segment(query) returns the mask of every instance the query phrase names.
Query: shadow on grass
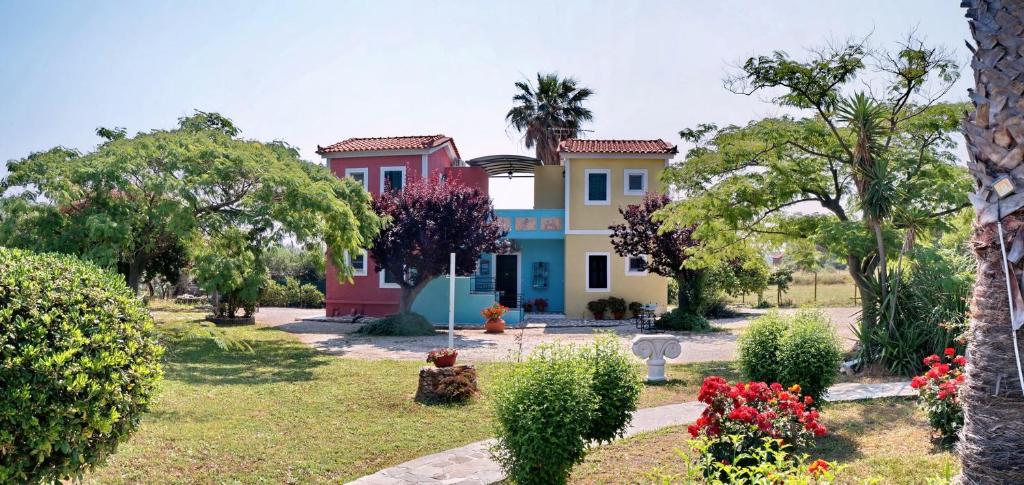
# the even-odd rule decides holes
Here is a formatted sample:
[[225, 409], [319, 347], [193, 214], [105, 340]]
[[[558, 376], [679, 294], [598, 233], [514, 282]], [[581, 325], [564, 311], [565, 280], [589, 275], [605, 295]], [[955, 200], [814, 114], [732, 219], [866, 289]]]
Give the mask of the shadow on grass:
[[169, 343], [165, 361], [165, 378], [191, 384], [234, 385], [248, 385], [279, 382], [296, 382], [313, 380], [313, 370], [329, 364], [331, 357], [322, 354], [298, 342], [290, 342], [277, 339], [245, 339], [252, 351], [221, 349], [211, 338], [194, 338], [190, 339], [179, 339]]
[[845, 462], [865, 457], [856, 438], [875, 435], [880, 432], [897, 430], [907, 427], [915, 427], [921, 424], [915, 415], [916, 405], [912, 400], [900, 398], [889, 398], [875, 400], [843, 403], [833, 403], [823, 408], [824, 423], [829, 429], [829, 434], [819, 440], [815, 453], [825, 460]]

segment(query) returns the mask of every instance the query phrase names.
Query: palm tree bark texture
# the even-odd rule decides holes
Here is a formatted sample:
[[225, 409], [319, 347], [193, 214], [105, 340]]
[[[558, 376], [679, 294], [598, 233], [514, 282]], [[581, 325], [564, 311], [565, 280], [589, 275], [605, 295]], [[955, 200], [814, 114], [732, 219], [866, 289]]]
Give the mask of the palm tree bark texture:
[[[1020, 301], [1020, 279], [1024, 274], [1021, 256], [1024, 252], [1024, 175], [1024, 19], [1024, 1], [994, 0], [964, 0], [960, 5], [965, 8], [974, 40], [972, 64], [976, 84], [970, 95], [976, 109], [968, 114], [963, 126], [970, 158], [968, 165], [977, 185], [970, 197], [977, 213], [972, 243], [978, 263], [977, 276], [972, 298], [967, 351], [966, 382], [960, 392], [965, 419], [957, 449], [963, 466], [959, 481], [967, 484], [1024, 483], [1024, 402], [1014, 354], [1010, 310], [996, 221], [1001, 214], [1009, 257], [1014, 300]], [[1009, 176], [1019, 190], [1001, 200], [991, 186], [1001, 176]]]

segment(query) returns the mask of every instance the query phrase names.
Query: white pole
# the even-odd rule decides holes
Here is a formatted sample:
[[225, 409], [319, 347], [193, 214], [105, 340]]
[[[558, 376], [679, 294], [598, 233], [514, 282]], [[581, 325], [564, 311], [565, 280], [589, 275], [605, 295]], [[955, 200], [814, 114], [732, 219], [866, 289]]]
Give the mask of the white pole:
[[455, 301], [455, 283], [456, 261], [456, 253], [452, 252], [450, 256], [449, 295], [449, 318], [448, 325], [449, 329], [448, 348], [454, 348], [454, 323]]

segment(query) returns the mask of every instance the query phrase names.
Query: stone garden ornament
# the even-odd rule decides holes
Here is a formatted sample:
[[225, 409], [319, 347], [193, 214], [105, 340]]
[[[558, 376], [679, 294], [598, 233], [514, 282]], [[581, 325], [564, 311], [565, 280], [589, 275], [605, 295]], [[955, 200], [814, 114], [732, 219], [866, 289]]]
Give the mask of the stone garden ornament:
[[673, 335], [657, 334], [658, 335], [637, 335], [632, 341], [632, 352], [641, 359], [645, 359], [648, 371], [646, 382], [666, 382], [665, 371], [666, 358], [677, 358], [681, 353], [681, 344]]

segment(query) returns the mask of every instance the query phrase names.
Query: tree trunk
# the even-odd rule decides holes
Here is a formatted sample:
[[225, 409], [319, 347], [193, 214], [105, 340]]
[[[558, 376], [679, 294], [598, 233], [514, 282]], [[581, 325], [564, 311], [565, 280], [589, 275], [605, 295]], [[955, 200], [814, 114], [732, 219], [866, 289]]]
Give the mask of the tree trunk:
[[414, 287], [405, 287], [403, 285], [399, 303], [399, 313], [410, 313], [413, 304], [417, 296], [423, 289], [433, 278], [427, 278], [422, 281], [418, 282]]
[[[972, 199], [979, 214], [972, 242], [978, 263], [976, 282], [972, 297], [967, 352], [966, 381], [959, 394], [964, 408], [964, 423], [957, 449], [962, 463], [961, 482], [969, 484], [992, 483], [1024, 483], [1024, 399], [1017, 376], [1006, 286], [996, 228], [989, 216], [998, 196], [991, 193], [988, 187], [996, 177], [1020, 168], [1024, 142], [1024, 102], [1020, 87], [1024, 74], [1024, 60], [1021, 56], [1021, 33], [1024, 29], [1024, 7], [1021, 3], [1002, 0], [964, 0], [975, 44], [972, 63], [976, 85], [971, 95], [976, 110], [968, 114], [964, 130], [971, 161], [968, 166], [977, 183], [977, 190]], [[1004, 207], [1009, 215], [1003, 219], [1009, 238], [1024, 237], [1024, 218], [1020, 212]], [[1020, 179], [1016, 179], [1017, 193], [1023, 186]]]
[[144, 254], [136, 254], [133, 259], [128, 265], [128, 273], [126, 276], [126, 285], [138, 295], [139, 286], [141, 281], [141, 277], [145, 268], [146, 259]]

